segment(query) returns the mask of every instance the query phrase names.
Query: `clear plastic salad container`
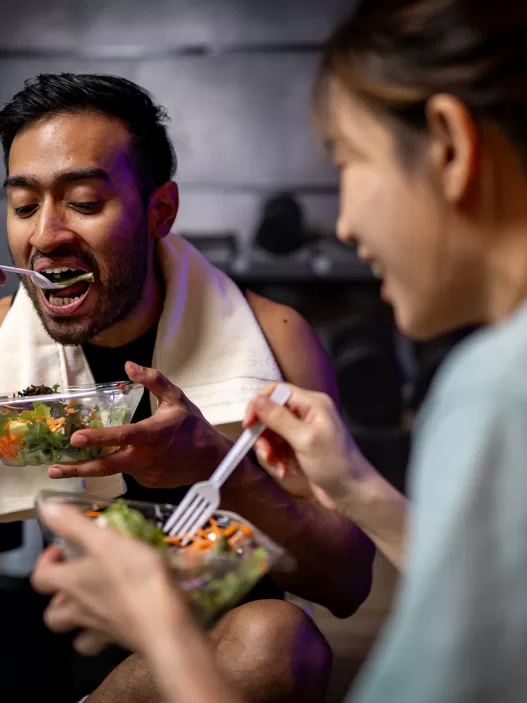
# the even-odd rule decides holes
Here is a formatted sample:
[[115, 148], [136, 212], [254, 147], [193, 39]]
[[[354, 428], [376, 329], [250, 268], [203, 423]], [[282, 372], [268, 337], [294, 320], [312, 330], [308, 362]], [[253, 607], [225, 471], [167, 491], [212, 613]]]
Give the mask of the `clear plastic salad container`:
[[110, 453], [116, 449], [93, 447], [77, 448], [71, 446], [70, 439], [75, 430], [118, 426], [131, 422], [144, 390], [142, 385], [124, 381], [123, 382], [70, 387], [67, 392], [59, 392], [58, 387], [50, 388], [33, 386], [12, 397], [0, 396], [0, 461], [6, 465], [18, 467], [86, 461]]
[[[165, 537], [161, 528], [176, 507], [171, 505], [122, 500], [107, 500], [88, 495], [44, 491], [39, 494], [37, 501], [37, 514], [41, 514], [42, 505], [49, 500], [65, 502], [80, 508], [85, 514], [94, 519], [104, 528], [112, 527], [151, 544], [162, 552], [168, 562], [178, 586], [185, 592], [192, 611], [204, 628], [210, 628], [230, 609], [242, 600], [268, 571], [292, 571], [295, 563], [290, 555], [243, 518], [231, 512], [217, 511], [204, 529], [185, 544], [180, 540]], [[49, 540], [61, 544], [67, 558], [73, 558], [82, 554], [77, 546], [58, 539], [43, 525], [44, 533]]]

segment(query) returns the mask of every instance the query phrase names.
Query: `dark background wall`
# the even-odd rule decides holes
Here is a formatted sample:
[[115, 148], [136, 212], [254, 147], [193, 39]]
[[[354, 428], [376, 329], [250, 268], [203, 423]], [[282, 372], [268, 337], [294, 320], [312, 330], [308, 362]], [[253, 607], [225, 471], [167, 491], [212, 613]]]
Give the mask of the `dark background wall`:
[[[148, 3], [138, 0], [75, 2], [71, 0], [21, 0], [3, 4], [0, 22], [0, 102], [5, 102], [23, 86], [24, 80], [39, 73], [64, 71], [113, 73], [135, 80], [154, 94], [156, 100], [167, 107], [171, 120], [170, 130], [179, 156], [178, 180], [181, 186], [181, 211], [175, 228], [178, 232], [207, 234], [232, 231], [246, 244], [253, 236], [266, 195], [286, 188], [298, 195], [310, 227], [332, 234], [337, 210], [336, 179], [334, 170], [315, 143], [309, 112], [310, 94], [320, 46], [333, 24], [354, 5], [348, 0], [154, 0]], [[0, 242], [0, 261], [8, 261], [4, 230]], [[5, 202], [2, 197], [0, 215], [4, 223]]]

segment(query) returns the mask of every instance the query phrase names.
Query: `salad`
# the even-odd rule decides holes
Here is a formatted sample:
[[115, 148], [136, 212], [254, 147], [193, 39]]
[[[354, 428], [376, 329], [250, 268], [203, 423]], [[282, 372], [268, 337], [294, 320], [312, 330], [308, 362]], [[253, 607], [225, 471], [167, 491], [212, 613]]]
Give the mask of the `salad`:
[[84, 514], [95, 519], [103, 527], [111, 527], [150, 544], [163, 553], [175, 575], [179, 585], [186, 594], [192, 609], [204, 626], [211, 626], [225, 612], [249, 592], [270, 567], [270, 552], [260, 542], [252, 528], [234, 516], [220, 511], [194, 536], [186, 539], [181, 537], [174, 538], [166, 536], [161, 527], [172, 512], [171, 506], [156, 506], [157, 519], [149, 520], [138, 510], [129, 506], [123, 499], [119, 499], [103, 512], [94, 503]]
[[78, 462], [96, 458], [115, 450], [111, 448], [89, 447], [77, 448], [70, 445], [71, 435], [78, 430], [118, 426], [130, 421], [137, 404], [134, 399], [133, 406], [123, 398], [135, 384], [110, 384], [114, 389], [113, 397], [104, 397], [104, 387], [93, 386], [81, 392], [70, 392], [60, 395], [57, 385], [52, 388], [44, 386], [31, 386], [9, 399], [1, 399], [0, 404], [0, 458], [3, 463], [12, 466], [37, 466], [55, 463]]

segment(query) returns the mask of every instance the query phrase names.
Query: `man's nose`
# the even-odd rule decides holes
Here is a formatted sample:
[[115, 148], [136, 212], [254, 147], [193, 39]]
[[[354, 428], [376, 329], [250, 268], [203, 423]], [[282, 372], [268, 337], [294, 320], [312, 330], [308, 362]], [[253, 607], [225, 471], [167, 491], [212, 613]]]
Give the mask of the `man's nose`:
[[42, 204], [39, 210], [36, 214], [35, 228], [30, 239], [30, 243], [32, 247], [44, 253], [49, 253], [61, 245], [74, 243], [76, 237], [74, 232], [67, 228], [61, 215], [51, 202], [48, 204]]

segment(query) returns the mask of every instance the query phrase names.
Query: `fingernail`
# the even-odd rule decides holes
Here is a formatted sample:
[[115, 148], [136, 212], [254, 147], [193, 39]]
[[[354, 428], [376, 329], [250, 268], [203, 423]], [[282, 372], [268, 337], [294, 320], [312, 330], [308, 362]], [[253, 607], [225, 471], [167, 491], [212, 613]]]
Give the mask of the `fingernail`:
[[276, 474], [279, 479], [282, 480], [285, 478], [286, 473], [286, 469], [284, 466], [280, 466], [276, 468]]
[[88, 444], [88, 440], [84, 435], [80, 434], [74, 434], [71, 438], [71, 443], [73, 446], [80, 447], [85, 446]]
[[55, 466], [51, 466], [48, 470], [48, 476], [53, 479], [58, 479], [63, 477], [63, 473], [61, 469], [59, 467]]
[[142, 371], [142, 366], [139, 365], [133, 362], [129, 361], [128, 364], [129, 369], [134, 372], [138, 372]]
[[267, 461], [269, 457], [269, 451], [265, 449], [259, 448], [261, 447], [256, 447], [255, 452], [257, 456], [258, 459], [262, 461]]

